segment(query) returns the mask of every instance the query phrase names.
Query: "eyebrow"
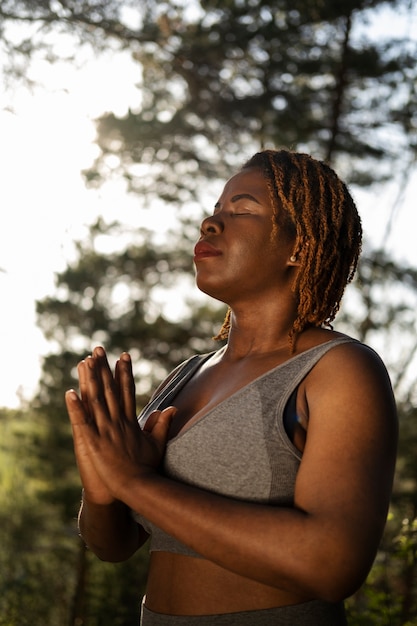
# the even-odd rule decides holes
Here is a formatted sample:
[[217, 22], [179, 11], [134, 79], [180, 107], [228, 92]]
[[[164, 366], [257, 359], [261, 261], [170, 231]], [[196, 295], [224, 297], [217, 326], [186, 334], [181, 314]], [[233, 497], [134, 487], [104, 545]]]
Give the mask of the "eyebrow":
[[[255, 197], [248, 193], [240, 193], [242, 194], [237, 194], [232, 197], [231, 199], [231, 203], [235, 203], [242, 199], [247, 199], [254, 202], [259, 205], [261, 204]], [[216, 202], [214, 206], [215, 209], [220, 207], [220, 203]]]

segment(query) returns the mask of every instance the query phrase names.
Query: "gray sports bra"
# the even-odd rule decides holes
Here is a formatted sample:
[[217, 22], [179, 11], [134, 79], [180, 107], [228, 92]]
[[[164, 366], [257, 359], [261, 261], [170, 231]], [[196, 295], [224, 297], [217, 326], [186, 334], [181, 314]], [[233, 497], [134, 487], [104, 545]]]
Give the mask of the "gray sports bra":
[[[347, 337], [340, 337], [299, 354], [255, 379], [219, 404], [168, 442], [162, 470], [172, 479], [238, 500], [291, 507], [293, 503], [296, 476], [302, 455], [292, 443], [285, 430], [283, 418], [285, 406], [294, 390], [325, 353], [336, 346], [356, 340]], [[141, 427], [154, 409], [162, 409], [172, 404], [175, 396], [203, 362], [211, 357], [213, 353], [194, 357], [183, 364], [166, 386], [144, 409], [138, 418]], [[152, 535], [150, 550], [174, 552], [196, 557], [200, 555], [133, 511], [134, 518]]]

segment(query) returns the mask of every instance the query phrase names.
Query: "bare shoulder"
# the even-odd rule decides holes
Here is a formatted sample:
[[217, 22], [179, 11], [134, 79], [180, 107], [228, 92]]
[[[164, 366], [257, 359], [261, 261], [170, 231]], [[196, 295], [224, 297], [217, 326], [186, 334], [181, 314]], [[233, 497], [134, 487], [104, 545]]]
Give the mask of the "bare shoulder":
[[384, 363], [378, 353], [370, 347], [354, 339], [336, 345], [327, 352], [320, 360], [309, 376], [309, 381], [312, 387], [319, 385], [324, 387], [331, 386], [333, 390], [347, 388], [351, 393], [366, 389], [368, 393], [373, 391], [386, 394], [394, 400], [390, 378]]
[[351, 485], [356, 477], [363, 490], [366, 481], [364, 475], [381, 485], [385, 476], [385, 494], [389, 493], [396, 453], [398, 430], [396, 406], [390, 379], [383, 361], [373, 349], [357, 341], [352, 341], [336, 345], [325, 354], [311, 371], [304, 381], [304, 395], [309, 421], [307, 440], [304, 461], [318, 462], [317, 467], [323, 469], [327, 466], [329, 472], [342, 471], [348, 477]]
[[[315, 393], [328, 401], [329, 395], [334, 398], [345, 390], [346, 394], [356, 395], [362, 392], [372, 394], [380, 394], [394, 406], [393, 392], [388, 372], [380, 356], [370, 347], [344, 334], [323, 329], [311, 329], [304, 338], [302, 350], [328, 343], [330, 348], [321, 358], [308, 375], [302, 385], [304, 391], [312, 399]], [[332, 341], [339, 339], [347, 340], [331, 345]]]
[[349, 424], [361, 423], [363, 428], [371, 426], [374, 420], [380, 428], [384, 426], [395, 430], [397, 426], [397, 417], [395, 401], [389, 374], [380, 356], [370, 347], [357, 341], [353, 340], [336, 345], [323, 356], [307, 377], [305, 381], [305, 397], [307, 402], [310, 420], [316, 414], [324, 415], [332, 411], [334, 421], [343, 420], [348, 420]]

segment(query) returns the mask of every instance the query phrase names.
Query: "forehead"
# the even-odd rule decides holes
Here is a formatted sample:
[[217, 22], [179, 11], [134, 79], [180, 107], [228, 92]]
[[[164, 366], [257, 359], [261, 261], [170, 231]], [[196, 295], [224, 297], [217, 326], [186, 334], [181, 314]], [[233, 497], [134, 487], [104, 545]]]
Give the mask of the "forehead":
[[266, 202], [269, 203], [269, 194], [267, 182], [261, 170], [257, 168], [248, 168], [243, 170], [242, 170], [230, 178], [226, 183], [223, 190], [221, 198], [231, 195], [240, 194], [248, 194], [252, 196], [262, 203]]

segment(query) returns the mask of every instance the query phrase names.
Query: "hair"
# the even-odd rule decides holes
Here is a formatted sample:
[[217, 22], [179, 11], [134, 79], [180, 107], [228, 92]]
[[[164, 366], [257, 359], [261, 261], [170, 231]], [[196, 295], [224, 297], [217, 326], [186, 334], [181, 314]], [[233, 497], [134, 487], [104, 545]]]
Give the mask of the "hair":
[[[306, 154], [283, 150], [266, 150], [256, 153], [240, 169], [257, 168], [261, 170], [266, 180], [274, 215], [273, 237], [278, 231], [294, 240], [296, 246], [294, 252], [300, 265], [293, 288], [298, 303], [297, 314], [289, 334], [290, 347], [293, 351], [297, 335], [310, 326], [332, 328], [331, 323], [337, 314], [345, 288], [354, 276], [361, 250], [362, 232], [361, 221], [355, 204], [346, 186], [329, 165]], [[215, 339], [227, 339], [230, 330], [231, 312], [229, 308], [220, 331]]]

